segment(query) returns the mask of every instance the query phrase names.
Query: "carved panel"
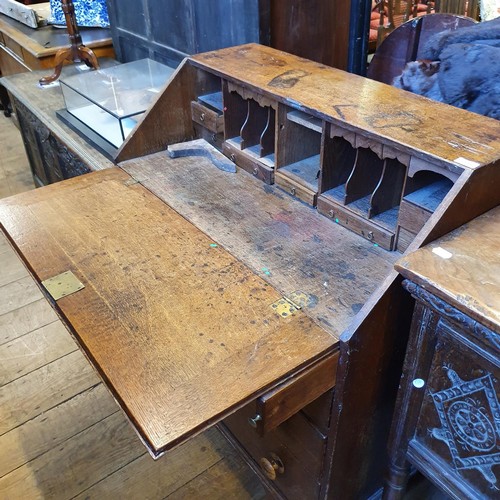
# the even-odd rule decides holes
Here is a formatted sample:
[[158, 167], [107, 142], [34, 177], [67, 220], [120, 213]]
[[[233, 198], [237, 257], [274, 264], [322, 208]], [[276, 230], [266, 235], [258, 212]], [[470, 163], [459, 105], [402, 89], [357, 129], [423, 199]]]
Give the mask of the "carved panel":
[[65, 145], [58, 140], [58, 139], [51, 135], [49, 139], [56, 161], [64, 179], [82, 175], [91, 171], [87, 165]]
[[44, 185], [80, 175], [90, 172], [90, 168], [86, 165], [80, 157], [75, 154], [56, 137], [51, 132], [27, 107], [15, 98], [15, 105], [26, 150], [32, 172], [38, 185]]
[[500, 349], [500, 335], [492, 330], [473, 319], [450, 305], [441, 299], [408, 280], [403, 280], [403, 287], [407, 290], [417, 299], [425, 303], [441, 315], [441, 316], [454, 323], [465, 333], [472, 336], [482, 345], [488, 349], [492, 349], [498, 353]]
[[500, 385], [497, 378], [499, 371], [498, 349], [491, 351], [485, 351], [463, 335], [464, 331], [455, 331], [455, 325], [442, 318], [439, 322], [436, 331], [438, 340], [426, 386], [426, 391], [422, 406], [414, 439], [446, 463], [448, 467], [475, 491], [479, 497], [490, 498], [498, 498], [500, 487], [500, 408], [499, 399]]

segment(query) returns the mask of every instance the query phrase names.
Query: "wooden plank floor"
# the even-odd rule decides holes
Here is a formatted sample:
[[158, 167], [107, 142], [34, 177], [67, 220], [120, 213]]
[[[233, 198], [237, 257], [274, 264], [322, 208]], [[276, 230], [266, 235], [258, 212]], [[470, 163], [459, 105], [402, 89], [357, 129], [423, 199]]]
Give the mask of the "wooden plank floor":
[[[205, 432], [158, 461], [153, 461], [119, 409], [41, 293], [4, 237], [0, 232], [0, 496], [2, 500], [51, 498], [56, 499], [105, 499], [264, 498], [265, 492], [255, 476], [216, 429]], [[11, 121], [0, 114], [0, 198], [34, 188], [20, 135]]]

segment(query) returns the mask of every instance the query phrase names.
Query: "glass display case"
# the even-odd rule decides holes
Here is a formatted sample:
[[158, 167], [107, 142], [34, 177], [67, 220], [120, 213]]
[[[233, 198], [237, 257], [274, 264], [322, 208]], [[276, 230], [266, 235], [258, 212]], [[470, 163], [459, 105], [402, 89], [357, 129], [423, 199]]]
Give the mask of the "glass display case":
[[[93, 71], [86, 72], [66, 77], [60, 80], [66, 108], [60, 116], [79, 132], [85, 135], [94, 142], [97, 134], [97, 140], [103, 140], [114, 148], [119, 148], [136, 125], [139, 119], [162, 88], [172, 73], [174, 69], [149, 59], [141, 60]], [[103, 145], [98, 143], [102, 150]]]

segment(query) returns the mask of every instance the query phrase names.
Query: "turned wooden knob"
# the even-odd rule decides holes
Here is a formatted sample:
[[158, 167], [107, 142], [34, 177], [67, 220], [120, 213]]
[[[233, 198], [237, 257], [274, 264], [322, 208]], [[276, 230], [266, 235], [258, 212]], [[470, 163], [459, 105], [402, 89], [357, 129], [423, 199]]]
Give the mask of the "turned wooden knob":
[[248, 420], [249, 424], [254, 428], [257, 428], [259, 422], [263, 420], [261, 415], [257, 414], [253, 417], [249, 417]]
[[284, 465], [280, 458], [274, 453], [270, 453], [270, 459], [264, 457], [260, 459], [260, 465], [265, 475], [269, 479], [275, 481], [277, 473], [282, 474], [284, 473]]

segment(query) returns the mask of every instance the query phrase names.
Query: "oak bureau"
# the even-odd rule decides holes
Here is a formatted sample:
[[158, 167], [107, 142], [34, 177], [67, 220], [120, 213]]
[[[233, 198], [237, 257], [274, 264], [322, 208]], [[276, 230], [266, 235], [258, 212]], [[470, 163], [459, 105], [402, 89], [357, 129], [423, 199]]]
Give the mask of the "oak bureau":
[[[43, 290], [115, 397], [153, 457], [159, 457], [196, 434], [217, 423], [275, 495], [291, 498], [367, 498], [381, 488], [384, 469], [387, 464], [386, 445], [413, 309], [413, 299], [401, 287], [401, 279], [392, 268], [402, 252], [413, 250], [496, 206], [500, 201], [500, 122], [411, 95], [397, 89], [262, 46], [251, 44], [193, 56], [184, 61], [115, 156], [116, 167], [83, 175], [0, 202], [0, 224]], [[167, 150], [178, 150], [180, 142], [193, 154], [175, 158]], [[239, 167], [231, 173], [230, 160]]]

